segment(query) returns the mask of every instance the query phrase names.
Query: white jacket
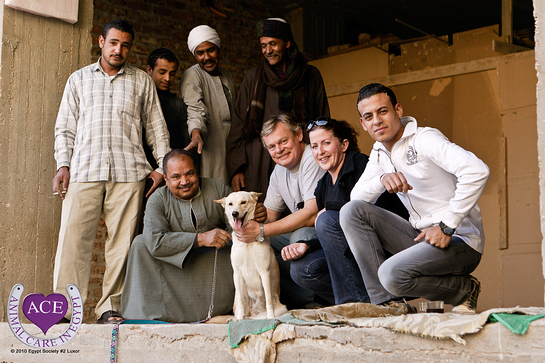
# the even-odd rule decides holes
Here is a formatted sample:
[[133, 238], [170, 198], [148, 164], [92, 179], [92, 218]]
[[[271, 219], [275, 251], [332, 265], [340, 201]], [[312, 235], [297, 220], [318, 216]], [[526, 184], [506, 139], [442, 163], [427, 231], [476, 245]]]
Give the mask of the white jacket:
[[401, 122], [405, 127], [402, 137], [392, 148], [391, 154], [379, 141], [375, 143], [365, 170], [351, 193], [351, 200], [363, 200], [374, 203], [385, 189], [379, 180], [384, 173], [401, 172], [413, 189], [406, 193], [396, 193], [411, 215], [409, 220], [413, 227], [420, 230], [436, 225], [441, 221], [451, 228], [456, 228], [455, 235], [477, 251], [483, 254], [484, 244], [484, 235], [480, 210], [477, 204], [489, 177], [489, 168], [472, 153], [451, 142], [437, 129], [426, 127], [417, 127], [417, 121], [412, 117], [402, 117]]

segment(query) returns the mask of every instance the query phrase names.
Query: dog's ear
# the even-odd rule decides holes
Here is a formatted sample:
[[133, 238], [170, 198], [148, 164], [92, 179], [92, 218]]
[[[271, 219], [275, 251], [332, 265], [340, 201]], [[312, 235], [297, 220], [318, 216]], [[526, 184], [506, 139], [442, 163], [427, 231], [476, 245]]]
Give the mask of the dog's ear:
[[223, 198], [219, 200], [215, 200], [213, 201], [220, 204], [224, 207], [225, 207], [226, 197]]
[[254, 200], [257, 201], [259, 197], [260, 195], [261, 197], [262, 193], [254, 192], [250, 192], [251, 195]]

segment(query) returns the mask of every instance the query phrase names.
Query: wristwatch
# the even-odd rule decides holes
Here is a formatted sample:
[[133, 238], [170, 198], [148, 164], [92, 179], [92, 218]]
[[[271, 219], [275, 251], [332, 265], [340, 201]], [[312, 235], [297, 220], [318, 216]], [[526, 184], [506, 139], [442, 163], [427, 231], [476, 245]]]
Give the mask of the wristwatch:
[[441, 221], [439, 224], [439, 226], [444, 234], [448, 236], [452, 236], [454, 234], [455, 230], [454, 228], [451, 228], [446, 225]]
[[259, 242], [263, 242], [264, 240], [264, 224], [262, 223], [260, 223], [260, 229], [258, 237], [255, 239]]

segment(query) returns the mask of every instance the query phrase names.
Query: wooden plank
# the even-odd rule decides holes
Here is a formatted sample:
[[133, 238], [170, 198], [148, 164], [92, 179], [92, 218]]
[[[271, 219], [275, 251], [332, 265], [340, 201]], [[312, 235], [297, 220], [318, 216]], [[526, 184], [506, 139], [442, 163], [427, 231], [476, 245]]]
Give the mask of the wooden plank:
[[501, 23], [502, 29], [501, 34], [505, 42], [512, 44], [513, 40], [513, 0], [502, 0], [502, 25]]
[[499, 249], [504, 250], [508, 248], [508, 227], [507, 194], [507, 142], [505, 137], [501, 137], [499, 141], [499, 157], [498, 180], [499, 215]]
[[389, 76], [375, 79], [371, 79], [330, 87], [326, 87], [326, 91], [329, 98], [356, 93], [365, 85], [371, 83], [380, 83], [389, 87], [415, 83], [467, 74], [476, 73], [496, 69], [498, 60], [508, 60], [523, 57], [534, 57], [534, 51], [516, 53], [498, 57], [494, 57], [443, 66]]
[[508, 54], [527, 51], [532, 49], [525, 47], [508, 43], [495, 40], [492, 40], [492, 50], [496, 52], [505, 53], [503, 54]]

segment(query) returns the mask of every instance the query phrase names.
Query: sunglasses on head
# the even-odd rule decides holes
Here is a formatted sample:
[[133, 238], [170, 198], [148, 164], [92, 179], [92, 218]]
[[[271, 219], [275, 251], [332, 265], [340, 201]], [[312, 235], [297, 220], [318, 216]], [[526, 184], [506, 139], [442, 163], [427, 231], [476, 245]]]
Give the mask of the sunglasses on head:
[[315, 120], [311, 121], [307, 124], [306, 131], [308, 132], [315, 126], [323, 126], [327, 124], [329, 120], [329, 117], [327, 116], [320, 116]]

